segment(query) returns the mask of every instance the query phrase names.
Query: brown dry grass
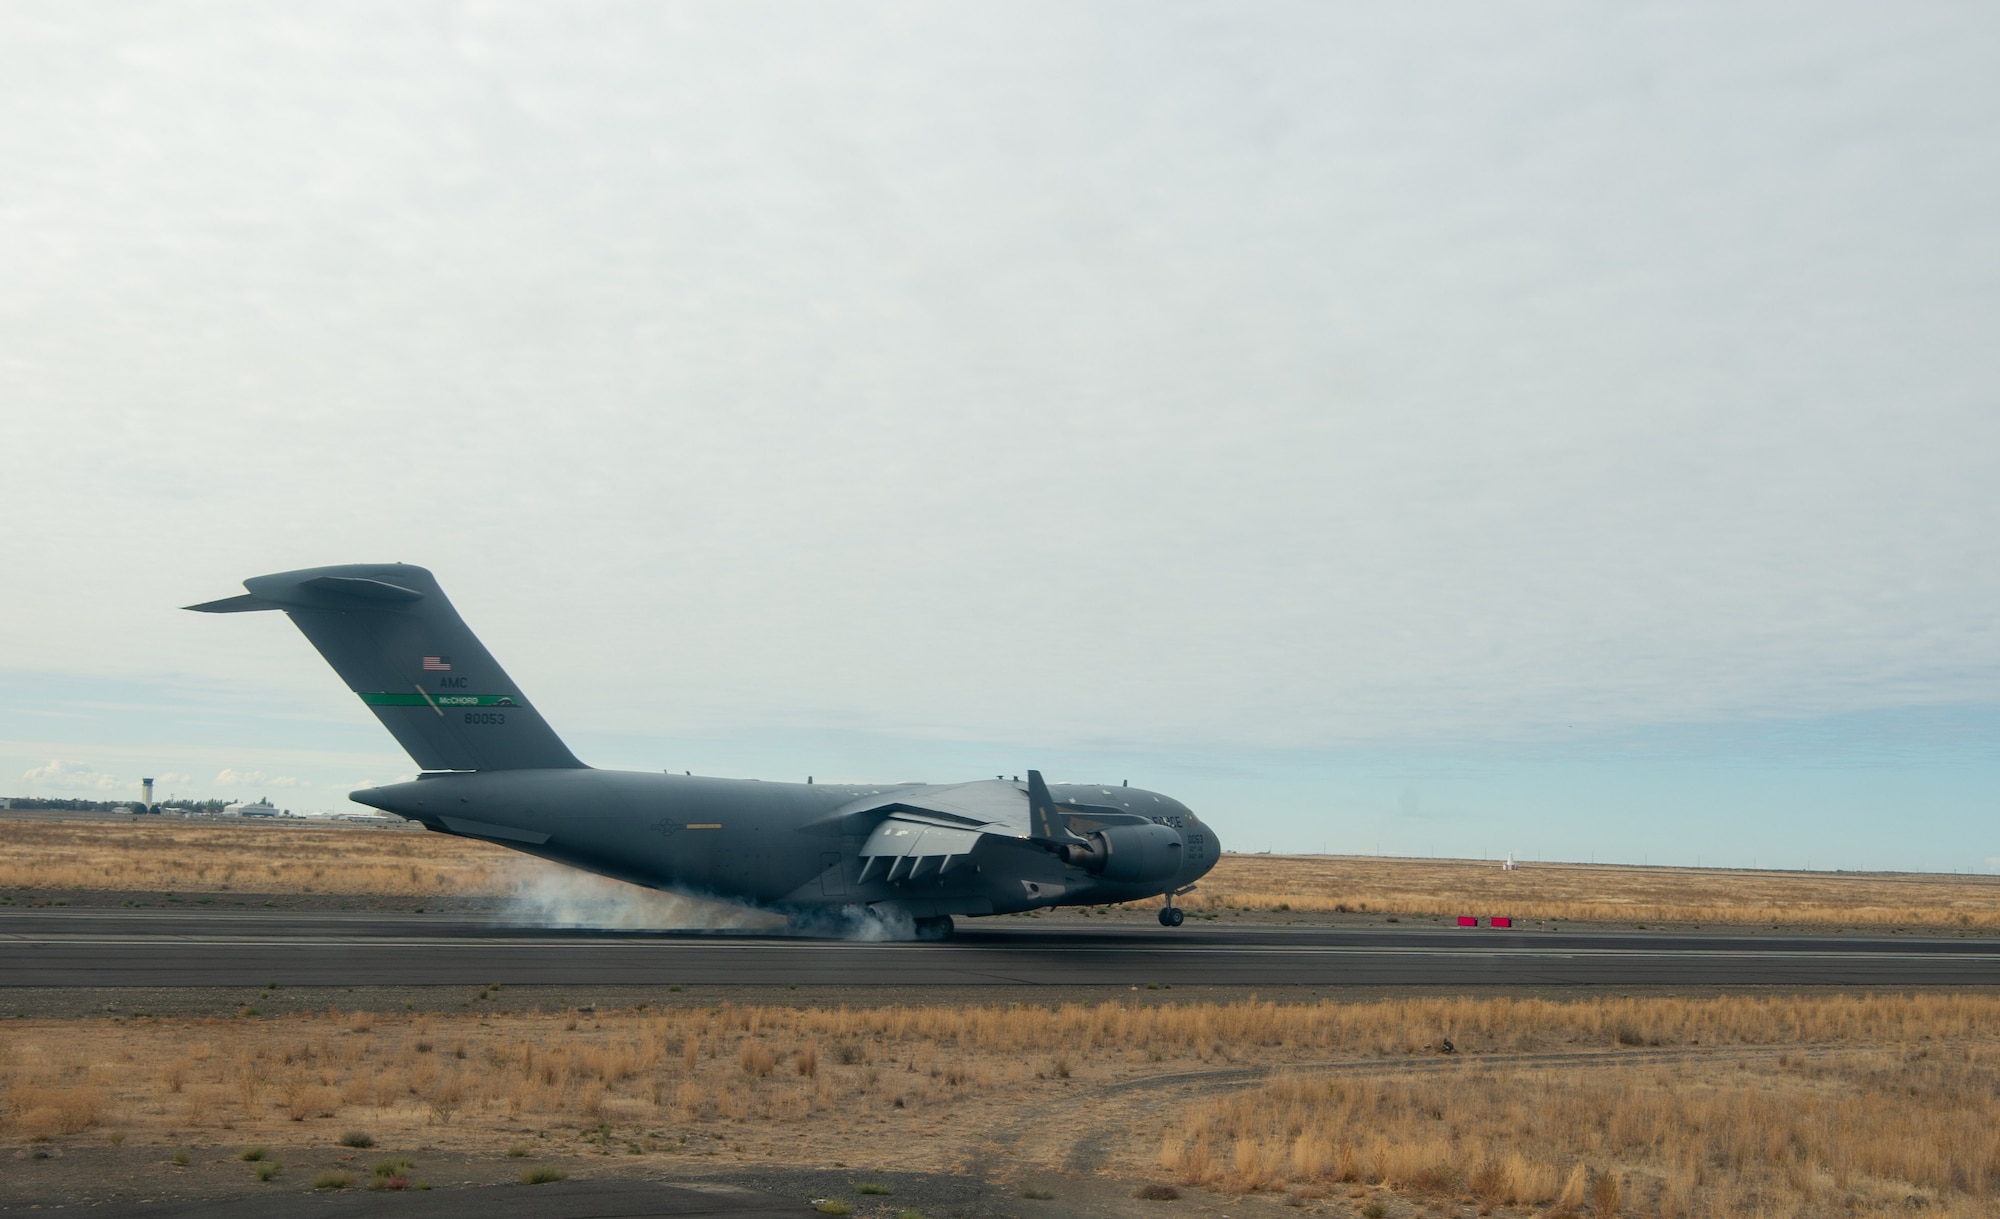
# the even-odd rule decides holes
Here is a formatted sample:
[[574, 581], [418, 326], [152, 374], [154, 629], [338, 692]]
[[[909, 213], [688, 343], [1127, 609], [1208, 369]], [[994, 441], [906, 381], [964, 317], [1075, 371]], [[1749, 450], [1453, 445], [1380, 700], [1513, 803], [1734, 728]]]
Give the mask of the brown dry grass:
[[1554, 1206], [1554, 1213], [1573, 1212], [1595, 1197], [1595, 1214], [1609, 1214], [1626, 1197], [1643, 1213], [1670, 1216], [1900, 1208], [1912, 1195], [1989, 1214], [2000, 1179], [2000, 1132], [1989, 1122], [2000, 1057], [1991, 1043], [1948, 1050], [1828, 1049], [1715, 1071], [1690, 1063], [1470, 1070], [1447, 1077], [1391, 1079], [1291, 1077], [1193, 1107], [1163, 1144], [1160, 1163], [1182, 1183], [1234, 1190], [1322, 1190], [1358, 1180], [1431, 1195], [1470, 1193], [1490, 1205]]
[[[2000, 1082], [2000, 996], [1932, 995], [1545, 1000], [1446, 998], [1310, 1004], [830, 1009], [767, 1007], [447, 1016], [338, 1013], [268, 1020], [10, 1021], [0, 1028], [0, 1128], [17, 1141], [127, 1138], [140, 1145], [327, 1147], [349, 1130], [369, 1131], [379, 1144], [502, 1155], [526, 1136], [542, 1155], [614, 1154], [808, 1166], [848, 1160], [877, 1170], [948, 1171], [1000, 1156], [1023, 1172], [1062, 1170], [1083, 1140], [1097, 1140], [1109, 1173], [1236, 1191], [1286, 1191], [1306, 1199], [1385, 1187], [1421, 1201], [1475, 1197], [1484, 1206], [1653, 1215], [1887, 1213], [1917, 1198], [1932, 1214], [1989, 1214], [2000, 1201], [2000, 1134], [1990, 1117]], [[1162, 1107], [1165, 1082], [1198, 1094]], [[1448, 1059], [1428, 1050], [1445, 1034], [1461, 1049]]]
[[1325, 856], [1226, 855], [1185, 902], [1192, 909], [1356, 911], [1428, 915], [1509, 915], [1516, 918], [1638, 922], [2000, 928], [2000, 877], [1975, 875], [1812, 873], [1603, 865], [1524, 863], [1510, 872], [1494, 862]]
[[119, 822], [45, 819], [0, 819], [0, 889], [28, 889], [416, 896], [497, 895], [513, 892], [515, 868], [527, 858], [488, 843], [413, 830], [330, 824], [183, 821], [166, 817]]
[[[1965, 875], [1801, 873], [1529, 863], [1509, 872], [1492, 863], [1359, 857], [1228, 855], [1184, 902], [1191, 910], [1347, 911], [1405, 915], [1508, 914], [1519, 919], [2000, 929], [2000, 878]], [[516, 894], [537, 875], [564, 869], [484, 842], [423, 832], [337, 825], [182, 822], [178, 820], [120, 822], [1, 819], [0, 888], [423, 897], [490, 897]]]

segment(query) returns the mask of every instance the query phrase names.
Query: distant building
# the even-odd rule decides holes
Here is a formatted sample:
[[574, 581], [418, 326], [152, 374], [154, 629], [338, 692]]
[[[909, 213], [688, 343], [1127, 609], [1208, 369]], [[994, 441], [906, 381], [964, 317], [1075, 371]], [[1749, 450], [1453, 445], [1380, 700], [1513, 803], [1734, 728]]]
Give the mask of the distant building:
[[247, 817], [277, 817], [281, 811], [269, 802], [267, 798], [260, 798], [257, 802], [238, 803], [224, 806], [223, 815]]

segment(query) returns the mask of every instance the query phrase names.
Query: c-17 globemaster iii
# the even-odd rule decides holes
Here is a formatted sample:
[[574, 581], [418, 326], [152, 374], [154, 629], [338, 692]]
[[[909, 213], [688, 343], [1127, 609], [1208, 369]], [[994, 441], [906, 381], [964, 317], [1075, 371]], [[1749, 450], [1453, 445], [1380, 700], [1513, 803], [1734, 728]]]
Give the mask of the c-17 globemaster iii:
[[814, 912], [856, 907], [909, 919], [920, 936], [947, 934], [955, 917], [1162, 898], [1161, 924], [1182, 924], [1174, 899], [1214, 866], [1220, 849], [1215, 833], [1176, 799], [1123, 785], [1048, 784], [1032, 769], [1025, 783], [996, 779], [941, 785], [787, 783], [592, 769], [576, 759], [464, 623], [428, 570], [399, 563], [309, 568], [248, 579], [245, 595], [188, 607], [205, 613], [282, 610], [422, 769], [417, 780], [351, 792], [351, 799], [445, 833], [476, 838], [654, 889], [749, 902], [808, 920]]

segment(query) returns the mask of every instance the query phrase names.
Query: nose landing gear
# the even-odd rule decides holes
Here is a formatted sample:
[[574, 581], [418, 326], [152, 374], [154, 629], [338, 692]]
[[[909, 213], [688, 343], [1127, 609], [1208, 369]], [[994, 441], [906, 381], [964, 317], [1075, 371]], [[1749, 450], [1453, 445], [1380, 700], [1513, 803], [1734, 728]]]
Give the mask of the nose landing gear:
[[1162, 909], [1158, 914], [1159, 922], [1166, 927], [1180, 927], [1184, 920], [1184, 912], [1180, 908], [1169, 906]]

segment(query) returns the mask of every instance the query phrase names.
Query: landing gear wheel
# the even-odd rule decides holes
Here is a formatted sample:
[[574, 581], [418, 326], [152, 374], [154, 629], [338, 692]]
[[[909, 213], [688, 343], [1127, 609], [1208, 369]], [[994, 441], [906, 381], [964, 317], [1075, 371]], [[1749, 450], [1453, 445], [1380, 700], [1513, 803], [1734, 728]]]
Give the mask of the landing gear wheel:
[[1166, 927], [1180, 927], [1184, 920], [1184, 911], [1177, 907], [1167, 907], [1160, 911], [1158, 916], [1160, 924]]
[[914, 922], [916, 937], [921, 940], [939, 940], [949, 937], [956, 928], [952, 916], [918, 917]]

